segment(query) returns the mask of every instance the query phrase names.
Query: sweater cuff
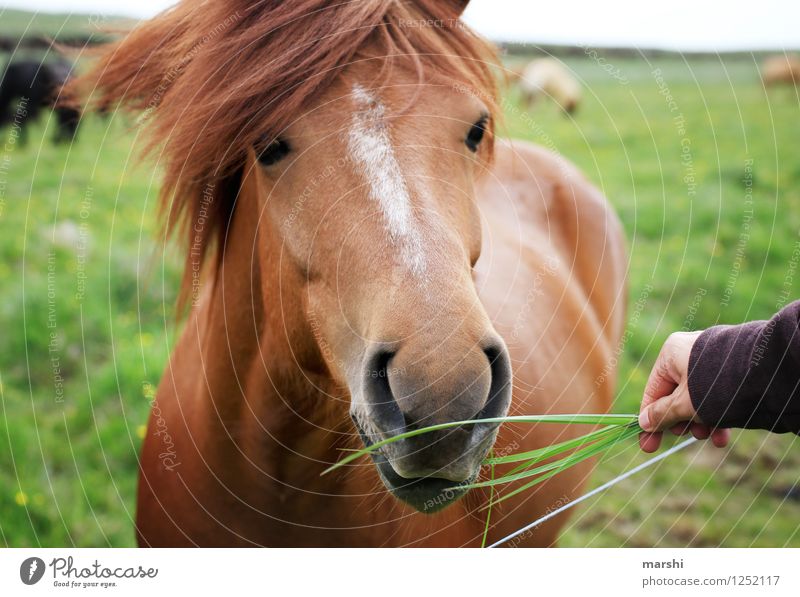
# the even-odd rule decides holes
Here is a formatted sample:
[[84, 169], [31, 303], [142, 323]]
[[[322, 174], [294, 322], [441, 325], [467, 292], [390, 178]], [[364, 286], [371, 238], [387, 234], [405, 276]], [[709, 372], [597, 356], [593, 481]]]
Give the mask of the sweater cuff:
[[700, 334], [692, 348], [689, 361], [688, 387], [692, 403], [699, 417], [704, 423], [714, 427], [751, 427], [758, 426], [760, 415], [755, 408], [759, 401], [757, 396], [752, 396], [749, 381], [750, 367], [742, 364], [750, 363], [754, 341], [766, 322], [758, 321], [735, 326], [723, 325], [711, 327]]

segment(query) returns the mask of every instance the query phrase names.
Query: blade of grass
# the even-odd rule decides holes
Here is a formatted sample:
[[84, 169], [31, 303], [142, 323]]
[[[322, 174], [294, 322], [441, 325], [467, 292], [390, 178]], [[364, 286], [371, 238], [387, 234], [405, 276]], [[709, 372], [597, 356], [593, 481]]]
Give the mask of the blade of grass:
[[[576, 451], [569, 455], [559, 460], [538, 466], [534, 469], [507, 475], [492, 480], [479, 482], [467, 485], [459, 486], [463, 489], [469, 489], [481, 487], [488, 487], [512, 482], [538, 475], [551, 470], [560, 468], [570, 463], [578, 463], [610, 447], [620, 439], [627, 436], [632, 430], [626, 427], [618, 430], [613, 434], [595, 442], [586, 447]], [[541, 459], [536, 459], [534, 463], [538, 464]]]
[[578, 447], [588, 442], [593, 441], [619, 428], [618, 426], [607, 426], [585, 435], [565, 441], [560, 443], [530, 451], [517, 453], [499, 457], [488, 458], [484, 460], [484, 464], [504, 464], [534, 459], [534, 458], [541, 459], [547, 458], [573, 448]]
[[[605, 450], [611, 447], [616, 443], [638, 434], [640, 431], [637, 426], [632, 426], [628, 429], [624, 430], [617, 430], [616, 434], [604, 437], [602, 446], [598, 447], [599, 440], [580, 450], [577, 450], [571, 454], [551, 464], [562, 463], [575, 457], [580, 461], [581, 455], [587, 455], [584, 459], [595, 455], [593, 448], [597, 447], [600, 451]], [[501, 478], [507, 478], [512, 475], [516, 476], [516, 480], [527, 478], [536, 474], [531, 468], [540, 465], [542, 459], [533, 459], [513, 469]], [[538, 470], [539, 473], [545, 472], [550, 469]], [[525, 474], [518, 474], [523, 470], [528, 472]]]
[[632, 428], [625, 433], [621, 435], [617, 440], [605, 446], [597, 448], [593, 452], [585, 454], [582, 458], [573, 460], [569, 459], [563, 459], [570, 461], [565, 463], [560, 467], [546, 473], [501, 497], [493, 501], [493, 505], [497, 504], [533, 487], [534, 486], [552, 477], [577, 464], [610, 448], [616, 443], [638, 435], [639, 429]]
[[321, 473], [324, 475], [362, 456], [375, 451], [388, 444], [425, 433], [452, 428], [464, 425], [487, 423], [491, 424], [510, 423], [547, 423], [625, 426], [637, 420], [637, 415], [603, 414], [575, 414], [571, 415], [549, 415], [527, 416], [529, 415], [488, 418], [444, 423], [410, 431], [376, 442], [371, 445], [350, 454]]
[[[495, 491], [494, 487], [490, 487], [490, 493], [489, 502], [487, 508], [487, 512], [486, 521], [482, 538], [481, 544], [481, 548], [485, 547], [487, 540], [490, 523], [493, 501], [494, 501]], [[495, 465], [491, 463], [490, 478], [494, 480], [495, 469]], [[494, 454], [493, 448], [490, 452], [491, 456], [495, 455]]]
[[[534, 455], [505, 474], [510, 475], [524, 470], [528, 470], [547, 458], [562, 454], [570, 448], [566, 448], [563, 450], [548, 454]], [[576, 438], [576, 442], [581, 441], [574, 448], [581, 448], [593, 442], [606, 437], [614, 432], [619, 432], [619, 426], [611, 426], [603, 428], [604, 433], [598, 437], [590, 434]]]

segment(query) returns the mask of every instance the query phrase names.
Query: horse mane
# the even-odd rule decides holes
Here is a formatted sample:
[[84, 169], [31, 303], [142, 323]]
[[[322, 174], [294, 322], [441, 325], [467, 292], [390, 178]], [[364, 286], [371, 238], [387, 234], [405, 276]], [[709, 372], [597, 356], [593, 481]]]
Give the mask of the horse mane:
[[167, 232], [183, 233], [189, 245], [181, 290], [182, 304], [188, 296], [193, 277], [215, 252], [218, 266], [225, 235], [239, 189], [239, 181], [249, 148], [273, 141], [310, 98], [323, 92], [349, 63], [370, 56], [387, 57], [387, 63], [408, 62], [422, 79], [427, 72], [444, 75], [493, 106], [497, 100], [493, 66], [497, 64], [495, 50], [457, 20], [466, 2], [458, 0], [337, 0], [183, 0], [174, 7], [135, 27], [122, 39], [89, 51], [97, 58], [86, 72], [69, 83], [65, 90], [85, 99], [89, 108], [108, 110], [113, 105], [137, 113], [149, 132], [145, 153], [157, 157], [164, 171], [160, 203]]

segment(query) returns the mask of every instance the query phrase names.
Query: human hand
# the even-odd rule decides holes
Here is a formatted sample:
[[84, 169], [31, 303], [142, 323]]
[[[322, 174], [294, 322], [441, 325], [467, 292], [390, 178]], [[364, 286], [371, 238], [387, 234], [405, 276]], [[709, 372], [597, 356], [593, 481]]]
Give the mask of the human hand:
[[670, 429], [676, 436], [691, 432], [697, 439], [706, 439], [710, 437], [715, 446], [724, 447], [728, 443], [730, 433], [728, 429], [717, 429], [703, 423], [698, 417], [691, 400], [688, 388], [688, 365], [692, 346], [701, 332], [673, 332], [664, 344], [648, 379], [640, 409], [639, 424], [646, 432], [640, 434], [639, 440], [641, 449], [646, 452], [655, 452], [660, 446], [663, 430]]

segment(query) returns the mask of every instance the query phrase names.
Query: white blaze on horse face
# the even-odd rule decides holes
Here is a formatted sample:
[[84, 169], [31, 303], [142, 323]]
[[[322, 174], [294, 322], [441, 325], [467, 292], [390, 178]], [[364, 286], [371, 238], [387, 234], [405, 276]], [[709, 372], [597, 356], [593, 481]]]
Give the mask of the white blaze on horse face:
[[379, 205], [393, 244], [397, 245], [404, 263], [414, 274], [422, 275], [426, 268], [420, 232], [415, 226], [410, 195], [407, 185], [394, 151], [385, 117], [385, 108], [375, 95], [356, 83], [352, 90], [355, 106], [348, 138], [348, 149], [354, 162], [360, 169], [368, 184], [370, 197]]

